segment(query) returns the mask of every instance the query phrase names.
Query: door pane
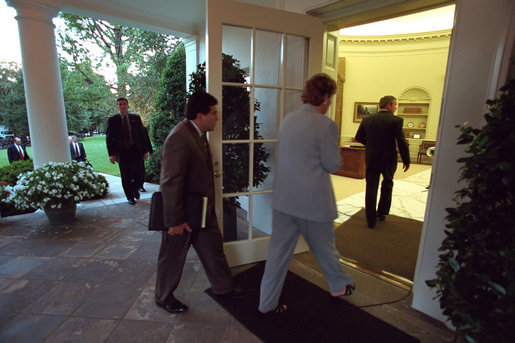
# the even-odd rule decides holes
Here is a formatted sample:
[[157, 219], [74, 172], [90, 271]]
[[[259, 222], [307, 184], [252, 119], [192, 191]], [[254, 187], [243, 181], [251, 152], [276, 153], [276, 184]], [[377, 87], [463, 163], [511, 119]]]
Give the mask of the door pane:
[[275, 157], [276, 143], [254, 143], [254, 181], [253, 190], [271, 190], [273, 187], [273, 170], [275, 170]]
[[266, 236], [271, 234], [272, 228], [272, 196], [271, 192], [266, 194], [259, 194], [253, 195], [252, 210], [252, 215], [253, 219], [252, 224], [252, 234], [253, 238]]
[[255, 114], [257, 118], [256, 121], [256, 132], [255, 139], [274, 139], [277, 137], [277, 133], [279, 120], [279, 92], [277, 89], [255, 88]]
[[[223, 25], [222, 42], [223, 64], [222, 81], [227, 82], [249, 82], [248, 75], [250, 75], [251, 55], [252, 29]], [[246, 80], [242, 80], [240, 74], [227, 72], [226, 64], [231, 65], [237, 65], [237, 67], [245, 71], [246, 76]]]
[[248, 236], [248, 212], [241, 207], [241, 202], [248, 203], [247, 196], [241, 196], [239, 197], [235, 197], [223, 198], [223, 234], [224, 242], [236, 241], [241, 237]]
[[282, 34], [266, 31], [256, 30], [255, 57], [255, 84], [270, 85], [280, 85], [280, 73], [281, 51], [281, 40]]
[[240, 143], [234, 144], [224, 143], [222, 146], [223, 168], [223, 193], [234, 193], [248, 191], [249, 187], [249, 153], [250, 149], [248, 143]]
[[284, 110], [284, 114], [286, 115], [290, 112], [297, 110], [301, 105], [302, 101], [301, 97], [302, 93], [301, 91], [293, 90], [286, 90], [285, 93]]
[[250, 93], [247, 87], [227, 86], [222, 86], [222, 139], [225, 140], [249, 139], [250, 123]]
[[[247, 240], [252, 236], [254, 238], [267, 236], [271, 233], [272, 213], [272, 194], [258, 194], [258, 195], [223, 198], [224, 216], [224, 226], [223, 228], [224, 242], [240, 240]], [[250, 213], [248, 209], [252, 207], [252, 229], [250, 229]], [[249, 203], [252, 199], [252, 205]]]
[[288, 87], [293, 87], [302, 88], [304, 84], [305, 76], [307, 69], [306, 51], [307, 47], [307, 39], [302, 37], [287, 34], [285, 48], [286, 53], [285, 71], [285, 85]]

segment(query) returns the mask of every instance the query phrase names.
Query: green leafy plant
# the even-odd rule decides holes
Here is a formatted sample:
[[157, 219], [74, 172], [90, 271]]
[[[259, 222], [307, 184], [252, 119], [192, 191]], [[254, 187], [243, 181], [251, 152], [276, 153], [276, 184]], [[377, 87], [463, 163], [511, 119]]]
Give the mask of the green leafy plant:
[[22, 160], [16, 161], [4, 167], [0, 168], [0, 180], [7, 182], [7, 184], [12, 186], [16, 184], [21, 174], [30, 171], [34, 170], [33, 164], [33, 160], [31, 159], [29, 160]]
[[179, 123], [184, 117], [184, 108], [187, 96], [186, 87], [186, 57], [184, 44], [180, 43], [169, 58], [163, 71], [158, 91], [154, 103], [154, 111], [151, 115], [150, 120], [150, 139], [152, 140], [155, 151], [152, 158], [147, 161], [146, 168], [146, 181], [150, 182], [159, 183], [160, 170], [161, 166], [161, 151], [163, 143], [173, 127]]
[[[227, 86], [222, 88], [222, 135], [224, 140], [249, 139], [251, 127], [249, 119], [250, 109], [250, 93], [246, 87], [235, 87]], [[234, 193], [248, 190], [249, 184], [249, 171], [246, 165], [249, 160], [250, 149], [247, 144], [225, 144], [223, 151], [223, 193]], [[240, 67], [240, 62], [231, 55], [223, 54], [222, 63], [222, 79], [227, 82], [233, 82], [242, 84], [246, 82], [247, 72]], [[254, 144], [254, 155], [253, 186], [257, 186], [265, 180], [271, 168], [266, 165], [269, 154], [264, 144]], [[205, 64], [198, 65], [196, 73], [191, 74], [190, 93], [206, 91], [206, 76]], [[253, 135], [255, 140], [261, 139], [260, 128], [256, 115], [253, 115], [254, 129]], [[260, 108], [259, 100], [254, 101], [254, 111], [258, 112]], [[224, 198], [225, 202], [236, 204], [235, 198]]]
[[474, 129], [466, 123], [460, 128], [461, 132], [457, 144], [467, 144], [465, 151], [470, 155], [457, 160], [462, 164], [460, 181], [466, 182], [467, 186], [456, 193], [457, 207], [447, 209], [446, 237], [439, 250], [444, 252], [440, 255], [436, 279], [426, 281], [428, 286], [436, 288], [441, 307], [444, 313], [456, 328], [458, 336], [465, 342], [513, 342], [513, 323], [515, 323], [515, 225], [514, 221], [515, 203], [515, 79], [501, 89], [502, 93], [497, 99], [487, 101], [490, 113], [485, 114], [486, 125], [479, 129]]
[[[249, 182], [255, 187], [259, 186], [266, 178], [271, 169], [266, 164], [269, 154], [264, 144], [255, 143], [253, 151], [253, 179], [249, 181], [249, 172], [248, 163], [250, 156], [249, 144], [245, 143], [223, 144], [222, 158], [223, 170], [223, 180], [222, 185], [224, 193], [235, 193], [249, 190]], [[234, 86], [223, 86], [222, 91], [222, 139], [227, 140], [242, 140], [250, 138], [251, 130], [250, 114], [251, 102], [250, 93], [246, 87]], [[237, 211], [240, 205], [236, 197], [224, 197], [223, 201], [224, 221], [223, 233], [224, 241], [232, 241], [237, 239]], [[231, 55], [222, 54], [222, 80], [239, 84], [246, 83], [247, 72], [240, 67], [240, 62]], [[206, 91], [206, 73], [204, 64], [198, 65], [196, 72], [191, 74], [190, 93]], [[257, 140], [261, 139], [260, 128], [256, 115], [253, 115], [253, 138]], [[254, 99], [254, 112], [259, 111], [260, 106], [259, 100]]]
[[43, 208], [47, 206], [51, 208], [61, 208], [63, 201], [72, 200], [76, 203], [82, 200], [100, 197], [107, 194], [108, 186], [108, 182], [104, 176], [94, 172], [92, 168], [83, 163], [73, 162], [63, 163], [50, 162], [35, 170], [23, 173], [15, 186], [7, 186], [6, 190], [10, 193], [8, 201], [21, 210], [32, 208]]

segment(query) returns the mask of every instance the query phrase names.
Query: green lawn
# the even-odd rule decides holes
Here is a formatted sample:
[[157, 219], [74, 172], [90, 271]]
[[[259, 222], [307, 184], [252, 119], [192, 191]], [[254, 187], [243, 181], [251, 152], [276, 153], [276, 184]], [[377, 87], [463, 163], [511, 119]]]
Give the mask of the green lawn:
[[[87, 156], [88, 161], [93, 165], [95, 171], [112, 175], [119, 176], [120, 174], [118, 164], [110, 164], [106, 146], [105, 135], [99, 136], [87, 137], [80, 141], [83, 143]], [[0, 150], [0, 167], [8, 165], [7, 150]], [[32, 158], [33, 156], [31, 146], [26, 148], [28, 154]]]

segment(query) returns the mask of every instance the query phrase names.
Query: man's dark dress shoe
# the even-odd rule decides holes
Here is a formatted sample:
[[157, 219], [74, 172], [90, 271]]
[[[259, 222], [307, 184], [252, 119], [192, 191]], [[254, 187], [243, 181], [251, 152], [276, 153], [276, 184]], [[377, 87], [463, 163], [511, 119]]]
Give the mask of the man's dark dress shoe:
[[146, 189], [142, 187], [140, 189], [139, 187], [139, 192], [146, 192]]
[[131, 205], [135, 205], [136, 203], [136, 201], [132, 198], [130, 199], [128, 199], [128, 203]]
[[384, 221], [386, 219], [385, 215], [378, 215], [379, 222], [380, 221]]
[[368, 228], [370, 229], [374, 229], [376, 224], [375, 222], [373, 223], [368, 223]]
[[184, 312], [188, 310], [188, 306], [176, 299], [175, 298], [172, 302], [166, 305], [161, 304], [156, 301], [156, 305], [162, 308], [168, 312], [171, 313], [180, 313]]
[[140, 199], [140, 194], [138, 190], [137, 189], [134, 193], [134, 198], [136, 199]]

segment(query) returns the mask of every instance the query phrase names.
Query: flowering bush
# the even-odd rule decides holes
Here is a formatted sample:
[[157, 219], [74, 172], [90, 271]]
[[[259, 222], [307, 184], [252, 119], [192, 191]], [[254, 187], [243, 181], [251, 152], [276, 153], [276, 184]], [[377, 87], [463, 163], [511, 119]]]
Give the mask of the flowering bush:
[[8, 201], [21, 210], [31, 208], [43, 208], [48, 205], [51, 208], [61, 208], [63, 201], [72, 200], [76, 203], [82, 200], [94, 198], [102, 196], [107, 193], [108, 183], [105, 177], [94, 172], [92, 167], [88, 166], [83, 163], [74, 161], [67, 163], [62, 163], [50, 162], [32, 171], [22, 174], [16, 185], [12, 187], [8, 186], [5, 188], [10, 193]]

